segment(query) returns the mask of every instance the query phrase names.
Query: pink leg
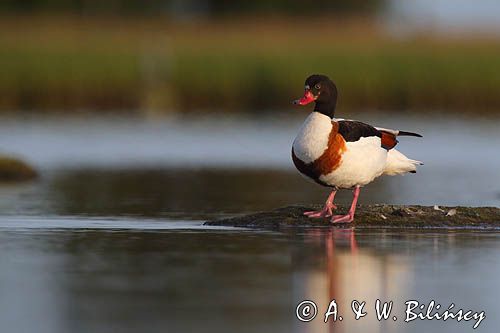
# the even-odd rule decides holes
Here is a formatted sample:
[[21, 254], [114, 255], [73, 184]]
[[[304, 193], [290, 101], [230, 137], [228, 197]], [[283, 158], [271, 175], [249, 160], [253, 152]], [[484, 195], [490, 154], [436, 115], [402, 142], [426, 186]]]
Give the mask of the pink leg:
[[335, 195], [337, 191], [333, 190], [328, 197], [326, 201], [325, 205], [323, 209], [319, 211], [310, 211], [304, 212], [304, 215], [307, 216], [311, 218], [318, 218], [329, 217], [333, 215], [333, 210], [337, 208], [335, 204], [333, 203]]
[[336, 215], [332, 217], [331, 222], [332, 223], [346, 223], [351, 222], [353, 221], [357, 203], [360, 192], [360, 186], [356, 186], [353, 192], [353, 200], [349, 211], [347, 215]]

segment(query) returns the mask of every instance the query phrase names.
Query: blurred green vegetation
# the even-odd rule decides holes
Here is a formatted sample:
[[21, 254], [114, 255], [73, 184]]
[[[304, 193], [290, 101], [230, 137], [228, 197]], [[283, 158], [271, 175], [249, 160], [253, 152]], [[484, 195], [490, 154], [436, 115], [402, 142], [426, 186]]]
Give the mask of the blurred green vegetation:
[[288, 108], [290, 101], [300, 95], [305, 77], [312, 73], [325, 73], [335, 80], [340, 90], [339, 104], [343, 108], [390, 109], [447, 109], [492, 110], [500, 108], [500, 40], [470, 37], [460, 39], [422, 36], [405, 39], [391, 39], [370, 19], [320, 17], [313, 20], [269, 17], [174, 22], [161, 18], [122, 18], [51, 16], [5, 16], [0, 21], [0, 61], [2, 68], [0, 79], [0, 110], [157, 110], [161, 112], [211, 109], [221, 111], [267, 110]]

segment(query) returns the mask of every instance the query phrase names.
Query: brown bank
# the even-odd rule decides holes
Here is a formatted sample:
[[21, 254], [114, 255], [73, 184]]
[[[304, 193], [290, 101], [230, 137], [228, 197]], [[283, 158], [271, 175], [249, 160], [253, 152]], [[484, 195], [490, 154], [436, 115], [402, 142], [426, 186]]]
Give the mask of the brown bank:
[[[267, 212], [263, 212], [206, 222], [205, 225], [243, 227], [267, 229], [277, 229], [291, 227], [333, 227], [347, 228], [351, 227], [362, 228], [446, 228], [469, 229], [500, 229], [500, 208], [490, 207], [435, 207], [413, 205], [409, 206], [387, 205], [363, 205], [358, 207], [354, 223], [331, 224], [328, 219], [311, 219], [303, 215], [303, 212], [312, 209], [322, 208], [318, 206], [291, 206], [280, 208]], [[348, 206], [339, 206], [337, 210], [338, 214], [346, 214]]]
[[31, 180], [37, 177], [37, 172], [31, 166], [19, 159], [0, 155], [0, 182], [14, 182]]

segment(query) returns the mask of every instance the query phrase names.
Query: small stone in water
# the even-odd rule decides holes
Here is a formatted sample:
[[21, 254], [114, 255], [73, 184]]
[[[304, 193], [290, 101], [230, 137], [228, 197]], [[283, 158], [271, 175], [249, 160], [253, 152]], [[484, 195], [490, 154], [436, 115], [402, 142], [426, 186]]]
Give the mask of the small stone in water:
[[437, 211], [439, 211], [443, 212], [445, 211], [438, 206], [439, 205], [434, 205], [433, 209]]
[[446, 215], [447, 216], [452, 216], [456, 215], [457, 211], [456, 209], [451, 209], [451, 211], [450, 209]]

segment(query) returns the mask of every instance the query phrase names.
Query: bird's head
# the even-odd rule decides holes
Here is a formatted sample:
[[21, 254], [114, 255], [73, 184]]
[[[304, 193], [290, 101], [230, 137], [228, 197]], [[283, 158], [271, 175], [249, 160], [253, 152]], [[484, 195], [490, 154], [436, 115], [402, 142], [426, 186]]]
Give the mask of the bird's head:
[[320, 112], [333, 118], [337, 100], [337, 88], [333, 81], [324, 75], [314, 74], [305, 79], [304, 96], [292, 102], [295, 104], [300, 105], [306, 105], [315, 101], [315, 106], [314, 111]]

